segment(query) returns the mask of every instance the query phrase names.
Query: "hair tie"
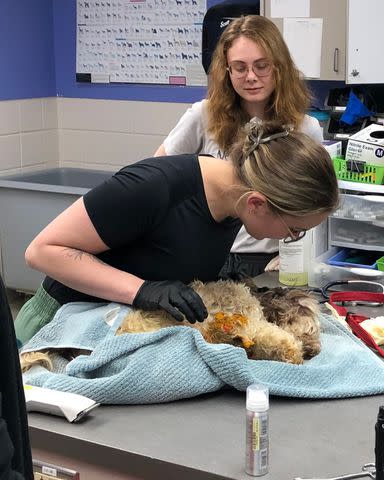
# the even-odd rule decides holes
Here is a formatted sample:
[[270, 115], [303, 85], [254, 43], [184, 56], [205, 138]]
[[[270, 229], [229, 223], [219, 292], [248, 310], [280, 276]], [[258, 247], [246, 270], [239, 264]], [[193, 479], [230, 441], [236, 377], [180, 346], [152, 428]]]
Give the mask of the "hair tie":
[[[292, 132], [292, 127], [288, 126], [282, 126], [287, 129], [283, 131], [263, 137], [264, 132], [263, 128], [263, 122], [256, 117], [255, 117], [250, 120], [249, 124], [249, 128], [248, 139], [252, 144], [246, 151], [245, 155], [248, 156], [256, 150], [260, 144], [264, 144], [276, 139], [288, 136], [291, 130]], [[253, 130], [256, 126], [258, 128], [257, 135], [254, 134]]]
[[[253, 117], [247, 124], [248, 136], [247, 134], [248, 141], [253, 144], [245, 151], [245, 156], [249, 156], [259, 145], [263, 134], [263, 121], [257, 117]], [[255, 136], [254, 130], [256, 130], [256, 134]]]

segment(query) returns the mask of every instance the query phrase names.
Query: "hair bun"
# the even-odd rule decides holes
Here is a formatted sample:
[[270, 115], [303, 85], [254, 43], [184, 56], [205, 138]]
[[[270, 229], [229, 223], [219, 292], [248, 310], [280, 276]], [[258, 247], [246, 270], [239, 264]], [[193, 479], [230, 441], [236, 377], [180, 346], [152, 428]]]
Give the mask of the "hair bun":
[[246, 133], [247, 135], [243, 151], [246, 156], [250, 155], [260, 144], [267, 143], [270, 141], [287, 136], [293, 130], [292, 126], [284, 125], [275, 120], [267, 121], [262, 121], [257, 117], [253, 117], [245, 126]]

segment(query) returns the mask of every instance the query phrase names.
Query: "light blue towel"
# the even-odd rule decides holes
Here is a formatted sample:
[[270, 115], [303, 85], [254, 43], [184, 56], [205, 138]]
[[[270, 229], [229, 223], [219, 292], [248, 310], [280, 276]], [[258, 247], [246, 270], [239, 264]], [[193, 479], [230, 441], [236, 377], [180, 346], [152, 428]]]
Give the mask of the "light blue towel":
[[[192, 397], [230, 386], [243, 392], [250, 383], [262, 383], [268, 386], [272, 395], [307, 398], [338, 398], [371, 395], [384, 393], [384, 362], [339, 323], [328, 316], [321, 316], [322, 332], [321, 336], [322, 350], [320, 354], [302, 365], [294, 365], [273, 361], [256, 361], [248, 359], [243, 349], [224, 344], [215, 345], [207, 343], [197, 330], [182, 326], [170, 327], [151, 333], [115, 335], [115, 330], [129, 310], [127, 306], [115, 304], [97, 304], [77, 302], [61, 307], [50, 324], [41, 329], [24, 347], [23, 351], [62, 346], [92, 350], [91, 356], [82, 355], [69, 362], [63, 370], [56, 373], [50, 372], [42, 367], [35, 367], [24, 375], [24, 381], [29, 384], [86, 395], [97, 402], [105, 404], [142, 404], [163, 402]], [[105, 318], [113, 317], [113, 311], [116, 315], [112, 327], [106, 323]]]

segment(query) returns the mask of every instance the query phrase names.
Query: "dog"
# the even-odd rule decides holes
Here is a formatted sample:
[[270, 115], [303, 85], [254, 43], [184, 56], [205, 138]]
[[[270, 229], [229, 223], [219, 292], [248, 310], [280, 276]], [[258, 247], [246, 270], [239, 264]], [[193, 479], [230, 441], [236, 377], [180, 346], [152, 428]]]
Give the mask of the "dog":
[[[230, 280], [203, 283], [197, 280], [190, 285], [201, 297], [208, 311], [208, 316], [204, 322], [192, 324], [186, 321], [178, 322], [166, 312], [162, 310], [153, 311], [133, 310], [125, 317], [115, 335], [152, 332], [165, 327], [181, 325], [199, 330], [205, 340], [210, 343], [225, 343], [244, 348], [249, 359], [260, 360], [272, 360], [301, 365], [305, 359], [312, 358], [320, 352], [320, 340], [319, 307], [317, 301], [303, 290], [277, 287], [272, 289], [258, 288], [253, 280], [249, 279], [242, 282], [235, 282]], [[51, 370], [50, 350], [21, 353], [21, 364], [23, 373], [36, 364], [40, 364]], [[65, 354], [69, 360], [80, 353], [68, 349]]]

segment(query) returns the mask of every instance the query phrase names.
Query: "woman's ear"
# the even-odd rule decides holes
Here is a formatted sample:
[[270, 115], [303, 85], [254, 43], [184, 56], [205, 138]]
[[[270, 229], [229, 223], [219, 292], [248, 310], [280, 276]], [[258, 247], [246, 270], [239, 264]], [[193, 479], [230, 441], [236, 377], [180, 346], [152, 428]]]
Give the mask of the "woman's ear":
[[258, 192], [253, 192], [248, 196], [247, 201], [247, 208], [249, 212], [254, 214], [257, 213], [265, 213], [268, 208], [268, 202], [265, 196]]

